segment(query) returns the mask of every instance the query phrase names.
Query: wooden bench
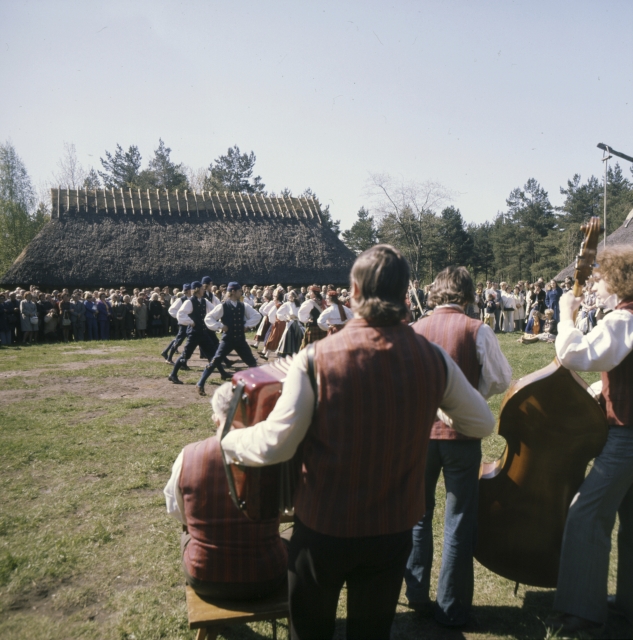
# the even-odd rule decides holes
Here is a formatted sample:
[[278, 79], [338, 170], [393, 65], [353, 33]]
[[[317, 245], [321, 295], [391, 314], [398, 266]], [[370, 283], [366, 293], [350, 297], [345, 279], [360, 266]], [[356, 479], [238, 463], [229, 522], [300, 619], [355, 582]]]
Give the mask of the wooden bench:
[[272, 624], [273, 632], [273, 640], [276, 640], [276, 619], [289, 618], [288, 595], [286, 586], [265, 599], [246, 601], [234, 601], [206, 600], [197, 595], [191, 587], [187, 585], [186, 590], [187, 609], [190, 629], [199, 629], [195, 640], [215, 640], [221, 628], [228, 625], [270, 620]]

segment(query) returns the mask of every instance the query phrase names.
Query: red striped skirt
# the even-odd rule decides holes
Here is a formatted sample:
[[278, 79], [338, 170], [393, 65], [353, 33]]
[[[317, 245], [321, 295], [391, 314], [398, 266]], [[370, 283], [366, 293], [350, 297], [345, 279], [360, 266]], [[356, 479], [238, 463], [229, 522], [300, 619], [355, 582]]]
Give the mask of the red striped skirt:
[[265, 348], [270, 351], [276, 351], [278, 347], [286, 326], [286, 322], [284, 321], [277, 320], [275, 324], [273, 325], [269, 336], [265, 343]]

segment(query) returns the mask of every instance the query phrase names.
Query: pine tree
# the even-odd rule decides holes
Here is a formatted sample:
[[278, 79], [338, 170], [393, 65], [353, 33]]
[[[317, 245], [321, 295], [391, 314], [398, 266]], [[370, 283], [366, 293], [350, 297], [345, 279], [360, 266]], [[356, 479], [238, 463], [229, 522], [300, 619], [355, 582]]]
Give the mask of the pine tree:
[[441, 241], [441, 249], [444, 266], [464, 266], [470, 262], [473, 248], [473, 240], [467, 231], [464, 226], [464, 221], [459, 210], [452, 206], [444, 209], [440, 214], [441, 222], [439, 229], [439, 233]]
[[343, 232], [342, 237], [345, 244], [358, 255], [378, 242], [375, 221], [368, 211], [362, 206], [357, 213], [357, 219], [350, 229]]
[[121, 146], [118, 143], [115, 152], [112, 156], [107, 150], [105, 153], [106, 159], [100, 158], [104, 171], [99, 171], [99, 175], [103, 181], [106, 188], [137, 187], [139, 182], [139, 173], [142, 159], [137, 146], [130, 146], [127, 152], [124, 152]]
[[205, 189], [212, 191], [225, 191], [251, 193], [265, 193], [265, 186], [260, 176], [252, 177], [256, 158], [254, 152], [241, 154], [239, 147], [237, 145], [228, 149], [227, 154], [216, 158], [214, 162], [209, 165], [209, 175], [205, 182]]
[[139, 188], [153, 188], [173, 190], [184, 190], [190, 188], [183, 164], [175, 164], [170, 157], [171, 149], [166, 147], [162, 139], [159, 139], [159, 145], [154, 153], [154, 157], [149, 161], [148, 168], [140, 173], [138, 184]]

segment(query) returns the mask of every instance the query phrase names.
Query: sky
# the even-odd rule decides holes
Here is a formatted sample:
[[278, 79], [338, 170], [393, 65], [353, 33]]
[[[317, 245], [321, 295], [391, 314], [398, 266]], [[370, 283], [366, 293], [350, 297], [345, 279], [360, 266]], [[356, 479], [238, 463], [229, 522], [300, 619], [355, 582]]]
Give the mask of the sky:
[[[270, 192], [290, 188], [296, 195], [309, 186], [345, 229], [353, 225], [359, 207], [373, 208], [367, 184], [372, 174], [385, 173], [402, 182], [436, 181], [454, 193], [453, 202], [467, 222], [483, 223], [505, 209], [509, 193], [533, 177], [547, 190], [554, 205], [563, 203], [559, 190], [577, 172], [585, 179], [603, 172], [601, 142], [633, 156], [633, 0], [414, 1], [263, 1], [81, 0], [0, 0], [0, 141], [13, 144], [38, 188], [51, 182], [66, 143], [74, 143], [81, 165], [98, 169], [106, 151], [137, 144], [146, 165], [161, 137], [172, 150], [171, 158], [194, 168], [206, 166], [233, 145], [257, 155], [256, 170]], [[619, 161], [630, 179], [629, 162]]]

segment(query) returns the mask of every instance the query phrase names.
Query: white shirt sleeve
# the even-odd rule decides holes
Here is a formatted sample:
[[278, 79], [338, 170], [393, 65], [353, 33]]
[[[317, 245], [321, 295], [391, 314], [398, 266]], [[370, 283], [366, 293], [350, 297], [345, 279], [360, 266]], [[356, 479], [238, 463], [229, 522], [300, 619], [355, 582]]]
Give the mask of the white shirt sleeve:
[[[315, 399], [307, 371], [307, 350], [302, 350], [292, 361], [280, 398], [267, 419], [252, 427], [232, 431], [221, 441], [227, 461], [252, 466], [261, 466], [285, 461], [290, 459], [305, 436], [312, 419]], [[496, 423], [485, 400], [469, 383], [459, 368], [445, 352], [439, 349], [446, 362], [447, 373], [446, 389], [440, 407], [452, 421], [455, 429], [467, 436], [482, 438], [491, 434]]]
[[443, 356], [447, 366], [447, 381], [444, 396], [440, 404], [440, 410], [448, 418], [447, 423], [460, 433], [464, 435], [476, 438], [483, 438], [494, 432], [495, 420], [484, 398], [468, 381], [459, 367], [439, 345], [433, 344]]
[[175, 298], [171, 305], [170, 306], [168, 311], [169, 315], [173, 317], [173, 318], [177, 318], [177, 313], [181, 306], [182, 306], [183, 302], [181, 298]]
[[497, 338], [490, 326], [483, 324], [478, 331], [476, 338], [476, 348], [477, 358], [482, 368], [478, 388], [479, 393], [486, 399], [493, 395], [506, 391], [512, 379], [512, 370], [506, 358], [502, 352]]
[[579, 330], [575, 328], [574, 323], [570, 320], [558, 322], [558, 333], [555, 343], [557, 357], [563, 366], [574, 371], [609, 371], [619, 364], [633, 349], [633, 314], [625, 310], [614, 310], [603, 318], [592, 331], [585, 335]]
[[188, 326], [194, 325], [194, 321], [189, 317], [193, 310], [193, 306], [191, 300], [186, 300], [181, 306], [177, 313], [176, 319], [177, 317], [178, 324]]
[[273, 303], [273, 305], [268, 313], [268, 317], [271, 324], [275, 324], [277, 320], [277, 315], [278, 309], [275, 303]]
[[280, 306], [277, 312], [277, 318], [282, 321], [286, 321], [286, 322], [290, 320], [292, 315], [294, 315], [296, 310], [294, 306], [290, 302], [286, 302]]
[[298, 316], [299, 320], [303, 323], [309, 322], [310, 318], [310, 313], [316, 304], [313, 299], [309, 299], [302, 303], [299, 309]]
[[166, 501], [167, 513], [183, 524], [186, 524], [184, 513], [184, 502], [180, 491], [179, 484], [184, 455], [184, 448], [179, 454], [174, 463], [171, 476], [163, 491]]
[[[223, 325], [222, 320], [224, 308], [222, 304], [218, 304], [210, 310], [208, 312], [205, 317], [205, 323], [208, 328], [213, 331], [220, 331]], [[212, 303], [208, 303], [209, 305]]]
[[244, 325], [246, 329], [254, 327], [258, 325], [262, 317], [259, 311], [258, 311], [251, 306], [245, 303], [245, 321]]
[[262, 317], [267, 316], [269, 312], [274, 305], [274, 301], [269, 301], [265, 303], [260, 307], [259, 311], [262, 316]]

